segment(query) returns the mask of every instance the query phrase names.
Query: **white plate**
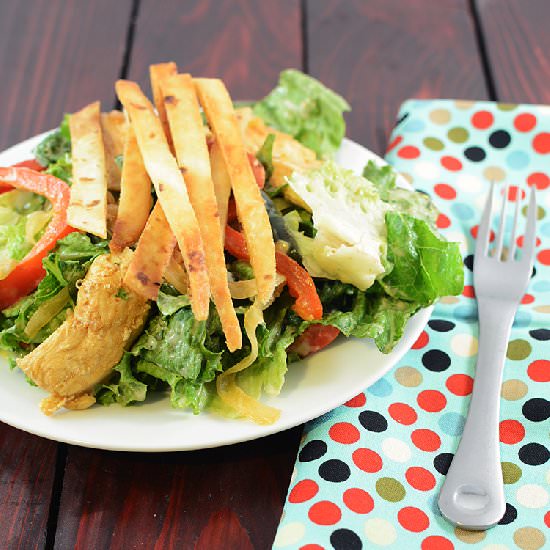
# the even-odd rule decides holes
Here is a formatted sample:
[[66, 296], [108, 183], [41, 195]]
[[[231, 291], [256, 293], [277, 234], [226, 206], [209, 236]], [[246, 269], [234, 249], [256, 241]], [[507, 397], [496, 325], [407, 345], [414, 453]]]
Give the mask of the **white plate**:
[[[124, 408], [117, 405], [108, 407], [96, 406], [84, 411], [60, 412], [48, 418], [39, 411], [39, 401], [48, 394], [40, 389], [27, 384], [20, 370], [9, 370], [6, 358], [0, 357], [0, 420], [25, 431], [58, 441], [100, 449], [152, 452], [199, 449], [224, 445], [258, 438], [293, 427], [321, 415], [345, 402], [375, 382], [390, 370], [411, 347], [429, 319], [431, 308], [420, 311], [410, 319], [402, 339], [391, 354], [385, 355], [378, 351], [372, 341], [340, 338], [325, 350], [302, 361], [290, 365], [283, 391], [278, 397], [264, 400], [282, 411], [280, 419], [272, 426], [258, 426], [249, 421], [224, 419], [205, 412], [197, 416], [189, 412], [171, 408], [167, 397], [157, 397], [139, 405]], [[341, 164], [360, 173], [367, 161], [373, 159], [380, 164], [385, 162], [366, 149], [351, 141], [345, 140], [337, 158]], [[6, 166], [32, 157], [32, 150], [45, 134], [20, 143], [0, 154], [0, 166]], [[408, 186], [407, 182], [402, 178], [401, 185]]]

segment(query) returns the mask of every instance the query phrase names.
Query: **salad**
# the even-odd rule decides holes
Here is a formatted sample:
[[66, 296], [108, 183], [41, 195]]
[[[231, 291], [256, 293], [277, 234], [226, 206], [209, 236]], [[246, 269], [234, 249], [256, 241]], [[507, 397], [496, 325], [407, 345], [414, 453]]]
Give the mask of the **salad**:
[[47, 136], [35, 149], [35, 159], [0, 170], [0, 349], [9, 352], [11, 367], [23, 370], [29, 382], [51, 394], [40, 405], [47, 415], [60, 409], [81, 410], [96, 404], [126, 406], [146, 400], [149, 394], [168, 391], [172, 406], [198, 413], [206, 409], [232, 417], [244, 417], [262, 425], [276, 422], [279, 411], [261, 402], [261, 395], [277, 395], [293, 362], [327, 346], [339, 336], [371, 338], [382, 353], [389, 353], [399, 340], [410, 317], [442, 296], [459, 294], [463, 287], [463, 266], [458, 244], [447, 241], [436, 229], [437, 210], [426, 194], [397, 186], [395, 170], [370, 161], [359, 176], [333, 160], [346, 132], [343, 114], [350, 109], [345, 100], [314, 79], [296, 70], [284, 70], [275, 89], [261, 101], [245, 105], [233, 102], [222, 81], [181, 75], [173, 62], [151, 66], [152, 103], [136, 83], [120, 79], [115, 87], [123, 109], [102, 114], [99, 101], [65, 117], [59, 128]]

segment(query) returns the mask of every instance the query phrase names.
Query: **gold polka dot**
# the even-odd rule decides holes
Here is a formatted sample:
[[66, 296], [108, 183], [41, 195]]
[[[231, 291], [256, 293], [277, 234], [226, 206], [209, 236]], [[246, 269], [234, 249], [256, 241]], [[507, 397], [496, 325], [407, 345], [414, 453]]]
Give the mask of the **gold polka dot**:
[[460, 300], [458, 297], [454, 296], [446, 296], [441, 298], [440, 299], [440, 303], [447, 304], [454, 304], [459, 302]]
[[416, 369], [408, 366], [404, 366], [397, 369], [394, 376], [399, 384], [406, 387], [415, 387], [419, 386], [422, 382], [423, 378], [422, 374]]
[[412, 186], [413, 183], [413, 177], [411, 174], [407, 173], [400, 173], [400, 175], [404, 177]]
[[503, 398], [509, 401], [514, 401], [520, 399], [525, 396], [528, 390], [527, 385], [523, 381], [516, 379], [511, 379], [506, 381], [502, 384], [501, 393]]
[[464, 110], [471, 108], [474, 104], [476, 102], [465, 100], [458, 100], [456, 101], [455, 102], [455, 107], [459, 109]]
[[455, 527], [455, 534], [459, 540], [468, 544], [475, 544], [485, 539], [486, 533], [483, 531], [471, 531], [465, 530], [459, 527]]
[[515, 464], [511, 462], [502, 462], [501, 465], [503, 477], [504, 484], [513, 484], [517, 482], [522, 476], [522, 470]]
[[534, 310], [541, 313], [550, 313], [550, 305], [542, 305], [534, 307]]
[[511, 111], [517, 108], [518, 106], [517, 104], [511, 103], [498, 103], [497, 106], [498, 109], [502, 111]]
[[543, 532], [536, 528], [530, 527], [524, 527], [516, 530], [513, 536], [513, 539], [517, 546], [524, 550], [538, 550], [543, 547], [546, 541], [546, 538]]
[[509, 342], [507, 350], [507, 358], [513, 360], [522, 360], [528, 357], [531, 352], [531, 347], [530, 343], [526, 340], [520, 339], [516, 339]]
[[429, 116], [430, 120], [435, 123], [441, 125], [446, 124], [450, 121], [451, 117], [450, 112], [446, 109], [436, 109], [431, 112]]
[[506, 172], [502, 168], [495, 166], [489, 166], [483, 170], [483, 175], [487, 180], [492, 181], [499, 182], [504, 180], [506, 176]]

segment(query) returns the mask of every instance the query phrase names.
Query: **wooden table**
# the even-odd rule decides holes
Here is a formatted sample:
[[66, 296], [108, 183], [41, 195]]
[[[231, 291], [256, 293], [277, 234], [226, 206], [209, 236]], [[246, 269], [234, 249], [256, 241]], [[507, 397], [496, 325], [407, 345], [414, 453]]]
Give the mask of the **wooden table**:
[[[223, 76], [235, 98], [259, 98], [271, 89], [281, 68], [298, 66], [347, 97], [354, 110], [348, 118], [348, 136], [382, 154], [400, 102], [409, 97], [446, 97], [550, 104], [550, 3], [546, 0], [264, 0], [71, 0], [16, 0], [0, 3], [0, 149], [57, 125], [63, 114], [99, 98], [105, 110], [115, 105], [114, 82], [119, 77], [135, 79], [147, 86], [147, 70], [149, 63], [174, 60], [181, 69], [200, 76]], [[249, 443], [207, 451], [153, 455], [92, 450], [48, 441], [0, 424], [0, 549], [201, 548], [270, 548], [279, 520], [300, 437], [300, 428]]]

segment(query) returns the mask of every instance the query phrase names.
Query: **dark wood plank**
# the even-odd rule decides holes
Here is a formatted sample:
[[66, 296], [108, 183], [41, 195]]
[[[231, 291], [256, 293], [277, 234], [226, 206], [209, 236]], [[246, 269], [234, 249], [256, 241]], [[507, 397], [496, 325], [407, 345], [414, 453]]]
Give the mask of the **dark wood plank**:
[[230, 92], [236, 99], [258, 99], [272, 89], [281, 70], [290, 67], [301, 67], [301, 44], [299, 0], [278, 0], [274, 2], [259, 2], [255, 0], [190, 0], [183, 2], [176, 0], [143, 0], [136, 27], [135, 39], [130, 63], [129, 78], [136, 80], [149, 91], [149, 64], [172, 60], [176, 62], [180, 70], [199, 76], [223, 78]]
[[0, 7], [0, 66], [2, 70], [2, 84], [0, 88], [0, 150], [23, 139], [58, 125], [64, 113], [73, 111], [91, 101], [101, 99], [109, 110], [114, 102], [114, 83], [122, 65], [127, 26], [131, 10], [131, 0], [118, 0], [114, 3], [109, 0], [88, 1], [78, 0], [67, 2], [56, 0], [45, 2], [35, 0], [24, 2], [1, 2]]
[[412, 3], [399, 0], [307, 0], [307, 13], [309, 65], [310, 73], [341, 93], [351, 103], [353, 110], [348, 119], [348, 136], [379, 153], [383, 152], [400, 103], [409, 97], [426, 98], [445, 97], [483, 99], [488, 96], [477, 48], [473, 23], [466, 0], [418, 0]]
[[[155, 455], [112, 453], [76, 448], [69, 448], [56, 537], [56, 548], [153, 548], [158, 539], [158, 548], [267, 548], [271, 546], [279, 520], [296, 454], [300, 432], [300, 428], [262, 440], [209, 451]], [[175, 60], [180, 69], [196, 75], [223, 77], [236, 98], [258, 98], [273, 88], [281, 68], [302, 66], [299, 0], [284, 0], [276, 2], [236, 1], [170, 1], [142, 0], [136, 24], [128, 77], [137, 80], [149, 91], [148, 68], [150, 63]]]
[[550, 2], [546, 0], [476, 0], [476, 6], [480, 21], [485, 46], [497, 96], [500, 101], [550, 104], [550, 88], [549, 84], [550, 70], [550, 35], [548, 28], [550, 17]]
[[57, 444], [45, 439], [30, 435], [0, 423], [0, 547], [10, 549], [37, 549], [45, 547], [46, 530], [54, 477]]
[[270, 547], [274, 538], [291, 473], [301, 429], [293, 430], [253, 442], [216, 449], [185, 453], [146, 454], [105, 452], [74, 447], [70, 448], [64, 482], [55, 545], [58, 550], [75, 548], [193, 548], [208, 550], [217, 548], [244, 549]]

